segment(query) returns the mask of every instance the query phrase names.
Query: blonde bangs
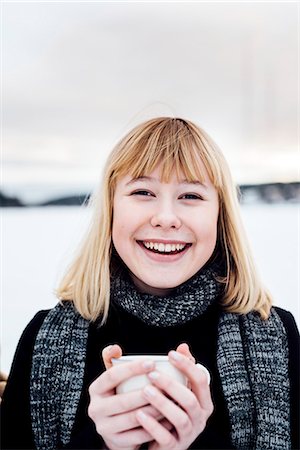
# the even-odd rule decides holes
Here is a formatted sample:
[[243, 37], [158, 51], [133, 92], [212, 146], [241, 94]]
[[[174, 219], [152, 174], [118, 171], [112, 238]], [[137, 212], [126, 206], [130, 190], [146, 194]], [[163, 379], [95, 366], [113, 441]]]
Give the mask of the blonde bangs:
[[[114, 185], [117, 180], [129, 174], [134, 178], [146, 176], [153, 172], [159, 166], [161, 166], [161, 181], [167, 183], [175, 173], [179, 180], [182, 176], [189, 182], [204, 182], [206, 176], [203, 170], [203, 165], [210, 179], [210, 180], [217, 189], [221, 189], [223, 184], [223, 178], [220, 171], [218, 171], [219, 164], [216, 163], [218, 158], [218, 151], [215, 147], [216, 154], [214, 157], [211, 153], [211, 141], [207, 150], [205, 139], [201, 138], [197, 129], [188, 122], [178, 119], [170, 119], [162, 118], [161, 123], [157, 123], [157, 120], [149, 123], [147, 127], [141, 133], [137, 133], [135, 129], [118, 144], [113, 155], [110, 163], [114, 168], [110, 182]], [[122, 148], [121, 156], [117, 151]]]

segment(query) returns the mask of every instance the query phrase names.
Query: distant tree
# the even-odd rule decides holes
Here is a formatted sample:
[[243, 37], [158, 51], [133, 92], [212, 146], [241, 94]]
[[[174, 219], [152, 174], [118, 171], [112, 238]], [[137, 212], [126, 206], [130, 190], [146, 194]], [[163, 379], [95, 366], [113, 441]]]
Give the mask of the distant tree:
[[25, 205], [16, 197], [11, 197], [4, 194], [0, 191], [0, 207], [21, 207]]

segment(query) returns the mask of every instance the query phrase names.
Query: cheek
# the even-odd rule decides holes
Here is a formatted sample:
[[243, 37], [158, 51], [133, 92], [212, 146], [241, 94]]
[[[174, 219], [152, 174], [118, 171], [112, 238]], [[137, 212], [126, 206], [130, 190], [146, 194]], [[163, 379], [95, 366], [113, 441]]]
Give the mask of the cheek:
[[212, 216], [208, 214], [203, 214], [199, 219], [194, 221], [193, 228], [196, 232], [196, 234], [200, 235], [212, 235], [216, 234], [217, 226], [217, 217], [214, 215]]
[[124, 230], [123, 232], [124, 224], [123, 226], [124, 223], [122, 219], [122, 214], [118, 208], [115, 208], [113, 216], [112, 229], [112, 237], [113, 243], [116, 248], [118, 248], [123, 239], [122, 240], [123, 236]]
[[209, 233], [208, 231], [208, 238], [211, 244], [212, 248], [214, 248], [216, 244], [217, 240], [218, 233], [217, 226], [217, 221], [212, 228], [211, 226]]
[[116, 248], [122, 246], [122, 247], [126, 244], [126, 239], [129, 235], [129, 231], [126, 226], [122, 220], [115, 220], [114, 218], [112, 229], [112, 239], [114, 244]]
[[112, 239], [114, 244], [116, 248], [121, 248], [125, 249], [128, 245], [133, 236], [136, 229], [135, 221], [132, 220], [132, 216], [128, 214], [127, 210], [123, 208], [123, 210], [119, 210], [114, 214], [112, 226]]
[[143, 208], [138, 208], [130, 203], [124, 202], [116, 202], [114, 206], [113, 225], [112, 223], [113, 234], [117, 239], [117, 233], [121, 233], [124, 237], [131, 237], [143, 226], [147, 223], [148, 217], [147, 217]]
[[204, 216], [194, 224], [194, 230], [196, 230], [196, 234], [197, 238], [200, 243], [206, 243], [210, 246], [215, 246], [217, 240], [218, 226], [218, 217], [216, 214], [210, 215], [208, 214]]
[[115, 201], [114, 204], [113, 215], [112, 228], [113, 234], [113, 238], [118, 236], [118, 233], [121, 233], [126, 227], [128, 223], [128, 214], [126, 214], [126, 208], [122, 207], [122, 205], [119, 201]]

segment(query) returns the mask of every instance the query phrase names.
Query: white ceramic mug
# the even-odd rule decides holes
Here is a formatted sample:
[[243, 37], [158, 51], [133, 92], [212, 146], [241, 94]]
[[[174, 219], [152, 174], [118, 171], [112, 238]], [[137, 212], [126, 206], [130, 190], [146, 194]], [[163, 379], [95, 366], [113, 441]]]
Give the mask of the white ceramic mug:
[[[138, 360], [150, 360], [154, 361], [155, 365], [155, 370], [166, 374], [172, 377], [182, 384], [187, 385], [187, 378], [175, 367], [170, 363], [168, 356], [154, 355], [129, 355], [118, 358], [112, 358], [112, 363], [114, 366], [117, 365], [135, 361]], [[147, 375], [138, 375], [126, 380], [118, 385], [116, 389], [117, 394], [126, 393], [131, 391], [138, 390], [142, 389], [146, 385], [151, 383]]]

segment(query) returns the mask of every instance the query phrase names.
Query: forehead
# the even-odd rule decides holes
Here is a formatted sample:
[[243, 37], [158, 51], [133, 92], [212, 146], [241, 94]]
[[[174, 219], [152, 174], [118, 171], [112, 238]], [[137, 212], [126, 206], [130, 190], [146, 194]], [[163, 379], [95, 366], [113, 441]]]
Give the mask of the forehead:
[[168, 177], [164, 174], [162, 165], [160, 165], [150, 173], [146, 174], [140, 174], [136, 177], [133, 173], [125, 175], [117, 180], [117, 185], [127, 187], [135, 186], [137, 183], [154, 184], [162, 183], [167, 184], [179, 185], [188, 187], [192, 185], [202, 187], [206, 189], [214, 187], [203, 164], [200, 172], [198, 176], [187, 176], [183, 170], [174, 171], [168, 174]]

